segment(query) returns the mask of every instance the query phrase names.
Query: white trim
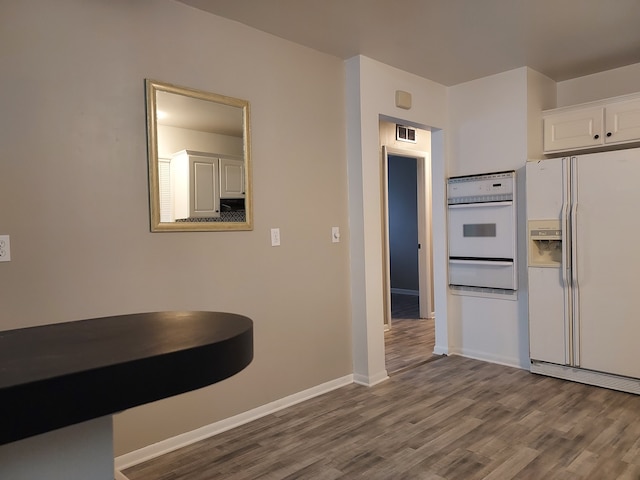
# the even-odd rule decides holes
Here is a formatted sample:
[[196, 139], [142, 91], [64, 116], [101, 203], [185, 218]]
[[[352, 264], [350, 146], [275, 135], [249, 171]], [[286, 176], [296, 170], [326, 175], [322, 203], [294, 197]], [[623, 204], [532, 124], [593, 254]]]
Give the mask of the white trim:
[[354, 375], [353, 383], [365, 386], [370, 387], [374, 386], [388, 379], [389, 377], [386, 369], [376, 375], [369, 376], [359, 375]]
[[354, 383], [354, 376], [350, 374], [340, 378], [327, 382], [242, 413], [156, 443], [122, 455], [115, 458], [115, 464], [116, 470], [120, 471], [177, 449], [224, 432], [315, 397], [350, 384]]
[[[384, 318], [385, 329], [388, 330], [391, 326], [391, 293], [398, 293], [419, 296], [420, 318], [435, 318], [434, 311], [434, 293], [433, 286], [434, 278], [432, 252], [433, 248], [432, 229], [432, 196], [431, 165], [430, 152], [426, 151], [399, 148], [382, 145], [381, 198], [382, 198], [383, 254], [383, 290]], [[411, 290], [391, 288], [390, 271], [389, 230], [389, 213], [388, 209], [389, 201], [388, 182], [389, 156], [396, 156], [415, 159], [416, 163], [418, 204], [417, 209], [418, 243], [423, 246], [418, 251], [418, 261], [419, 289], [417, 293]], [[386, 119], [390, 121], [396, 120]]]
[[435, 345], [433, 352], [434, 355], [447, 355], [449, 354], [449, 350], [448, 347], [444, 346]]
[[519, 363], [519, 358], [499, 356], [483, 352], [472, 350], [455, 348], [450, 350], [449, 355], [456, 355], [482, 361], [506, 366], [516, 368], [528, 370], [529, 366], [528, 365], [524, 366]]
[[382, 215], [381, 221], [382, 227], [382, 235], [383, 247], [382, 251], [383, 271], [383, 295], [384, 323], [385, 329], [390, 329], [392, 325], [391, 294], [390, 248], [389, 215], [389, 192], [388, 188], [389, 176], [389, 149], [386, 145], [382, 145], [381, 174], [381, 183]]
[[404, 295], [415, 296], [419, 296], [419, 292], [418, 290], [414, 290], [398, 288], [391, 288], [391, 293], [395, 294]]

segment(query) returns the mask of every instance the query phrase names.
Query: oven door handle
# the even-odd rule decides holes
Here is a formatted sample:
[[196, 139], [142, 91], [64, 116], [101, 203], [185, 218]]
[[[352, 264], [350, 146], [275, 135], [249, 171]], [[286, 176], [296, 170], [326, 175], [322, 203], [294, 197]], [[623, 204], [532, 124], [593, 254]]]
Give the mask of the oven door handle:
[[455, 259], [449, 259], [449, 264], [473, 265], [496, 266], [513, 266], [513, 261], [494, 260], [477, 260]]
[[514, 202], [510, 201], [501, 201], [499, 202], [491, 202], [475, 203], [453, 204], [449, 204], [448, 207], [449, 209], [472, 208], [487, 208], [505, 206], [512, 206]]

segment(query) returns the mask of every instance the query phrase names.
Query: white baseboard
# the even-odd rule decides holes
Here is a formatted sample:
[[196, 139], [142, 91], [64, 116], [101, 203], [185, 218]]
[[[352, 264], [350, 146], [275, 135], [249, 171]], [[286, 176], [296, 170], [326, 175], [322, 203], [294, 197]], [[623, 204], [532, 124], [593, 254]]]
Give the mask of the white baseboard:
[[454, 349], [449, 350], [449, 355], [457, 355], [473, 359], [506, 366], [527, 370], [529, 369], [529, 365], [521, 365], [520, 361], [516, 358], [499, 356], [477, 351], [466, 349]]
[[[120, 471], [169, 452], [226, 431], [307, 400], [336, 389], [354, 383], [354, 375], [347, 375], [342, 377], [280, 399], [254, 409], [179, 435], [122, 455], [115, 458], [116, 478], [120, 480], [126, 480], [126, 478]], [[121, 477], [116, 476], [120, 473]]]
[[354, 374], [353, 384], [354, 383], [365, 386], [371, 387], [380, 383], [388, 379], [389, 377], [386, 369], [377, 374], [369, 376], [357, 374]]
[[438, 355], [448, 355], [449, 353], [449, 349], [450, 348], [437, 345], [434, 346], [433, 354]]

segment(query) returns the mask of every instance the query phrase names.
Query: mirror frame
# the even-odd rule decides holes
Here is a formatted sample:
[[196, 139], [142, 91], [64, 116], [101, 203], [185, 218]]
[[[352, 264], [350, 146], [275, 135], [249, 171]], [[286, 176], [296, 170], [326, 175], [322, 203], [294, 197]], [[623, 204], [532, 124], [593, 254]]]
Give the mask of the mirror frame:
[[[151, 232], [184, 232], [207, 231], [244, 231], [253, 230], [253, 215], [251, 173], [250, 109], [248, 101], [195, 89], [157, 81], [145, 78], [146, 100], [147, 147], [149, 186], [150, 223]], [[240, 108], [242, 112], [243, 130], [243, 144], [245, 195], [245, 222], [160, 222], [160, 202], [158, 154], [157, 111], [157, 95], [159, 91], [166, 92]]]

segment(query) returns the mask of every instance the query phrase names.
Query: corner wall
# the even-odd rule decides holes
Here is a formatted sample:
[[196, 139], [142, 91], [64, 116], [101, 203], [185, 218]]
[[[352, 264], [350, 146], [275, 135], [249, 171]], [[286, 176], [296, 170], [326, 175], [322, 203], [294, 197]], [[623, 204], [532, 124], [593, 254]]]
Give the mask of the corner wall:
[[[417, 127], [442, 129], [446, 122], [446, 107], [447, 89], [439, 84], [380, 63], [363, 56], [358, 56], [347, 60], [347, 153], [349, 188], [349, 210], [351, 234], [350, 249], [354, 377], [356, 382], [371, 385], [387, 378], [384, 355], [383, 310], [383, 259], [381, 180], [381, 154], [379, 146], [379, 121], [381, 116], [408, 122]], [[436, 348], [447, 351], [447, 309], [445, 252], [442, 242], [434, 240], [434, 259], [436, 327]], [[432, 142], [436, 144], [432, 157], [433, 207], [433, 231], [443, 232], [446, 225], [443, 188], [446, 168], [443, 150], [439, 149], [442, 131], [432, 133]], [[409, 111], [395, 107], [395, 90], [411, 92], [414, 104]]]
[[[499, 171], [516, 170], [517, 186], [524, 185], [521, 178], [528, 155], [527, 94], [527, 68], [521, 68], [451, 87], [449, 101], [450, 114], [449, 131], [449, 175], [454, 176], [486, 173]], [[528, 365], [528, 328], [526, 286], [519, 285], [518, 300], [456, 295], [451, 295], [451, 311], [449, 341], [452, 352], [493, 362], [522, 367]], [[526, 269], [526, 257], [519, 248], [518, 263], [519, 274]], [[524, 211], [521, 193], [517, 213], [520, 218]]]

